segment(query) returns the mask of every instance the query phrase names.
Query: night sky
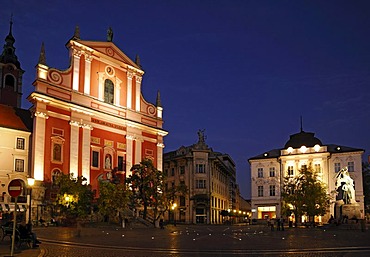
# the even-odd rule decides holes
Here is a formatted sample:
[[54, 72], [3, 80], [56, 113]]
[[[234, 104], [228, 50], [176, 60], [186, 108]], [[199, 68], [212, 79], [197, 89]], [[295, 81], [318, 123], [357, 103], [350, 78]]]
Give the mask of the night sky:
[[133, 60], [138, 53], [144, 72], [142, 91], [146, 100], [155, 103], [157, 90], [160, 90], [165, 122], [164, 127], [170, 133], [165, 139], [165, 152], [196, 143], [198, 129], [205, 129], [206, 143], [216, 151], [230, 154], [237, 166], [237, 178], [243, 197], [250, 198], [249, 184], [250, 178], [248, 159], [271, 149], [282, 148], [291, 135], [300, 131], [300, 116], [303, 116], [303, 131], [312, 132], [325, 144], [338, 144], [366, 150], [364, 160], [370, 153], [370, 1], [310, 0], [272, 1], [226, 0], [173, 0], [97, 1], [3, 0], [0, 9], [0, 43], [4, 40], [9, 31], [9, 23], [12, 12], [16, 52], [24, 71], [23, 89], [24, 95], [23, 108], [29, 108], [30, 104], [25, 100], [32, 90], [41, 44], [45, 43], [47, 65], [60, 69], [66, 69], [69, 65], [69, 56], [65, 45], [72, 36], [76, 25], [80, 27], [81, 40], [105, 41], [108, 27], [112, 27], [114, 34], [113, 42]]

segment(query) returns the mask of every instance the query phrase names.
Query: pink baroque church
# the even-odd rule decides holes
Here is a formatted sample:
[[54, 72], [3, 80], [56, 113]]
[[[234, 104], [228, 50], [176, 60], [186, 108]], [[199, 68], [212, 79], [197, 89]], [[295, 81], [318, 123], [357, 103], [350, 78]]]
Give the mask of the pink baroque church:
[[85, 177], [93, 190], [97, 189], [99, 179], [110, 179], [112, 170], [122, 178], [130, 175], [130, 168], [145, 158], [151, 159], [158, 170], [162, 170], [163, 139], [168, 133], [163, 129], [162, 108], [158, 91], [156, 104], [148, 103], [140, 92], [144, 73], [140, 65], [138, 56], [134, 62], [113, 43], [113, 31], [109, 28], [106, 41], [85, 41], [80, 39], [78, 26], [74, 35], [66, 45], [69, 51], [70, 59], [69, 69], [61, 70], [47, 66], [44, 45], [42, 45], [39, 61], [36, 67], [37, 73], [34, 83], [34, 90], [27, 98], [33, 105], [31, 110], [34, 115], [33, 124], [32, 161], [31, 165], [32, 175], [36, 181], [53, 182], [53, 178], [57, 173], [71, 174]]

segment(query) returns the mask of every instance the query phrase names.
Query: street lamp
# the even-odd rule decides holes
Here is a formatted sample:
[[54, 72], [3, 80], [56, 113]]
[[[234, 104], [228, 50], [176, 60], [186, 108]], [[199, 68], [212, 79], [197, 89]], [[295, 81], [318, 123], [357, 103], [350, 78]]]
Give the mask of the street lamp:
[[28, 222], [30, 224], [32, 224], [31, 214], [32, 212], [32, 207], [31, 203], [32, 197], [32, 187], [34, 186], [35, 180], [34, 178], [29, 177], [28, 179], [27, 177], [27, 182], [29, 189], [29, 211], [28, 215], [29, 213]]
[[178, 204], [174, 203], [171, 208], [173, 211], [174, 225], [175, 227], [176, 225], [176, 219], [175, 214], [175, 210], [177, 206], [177, 205]]

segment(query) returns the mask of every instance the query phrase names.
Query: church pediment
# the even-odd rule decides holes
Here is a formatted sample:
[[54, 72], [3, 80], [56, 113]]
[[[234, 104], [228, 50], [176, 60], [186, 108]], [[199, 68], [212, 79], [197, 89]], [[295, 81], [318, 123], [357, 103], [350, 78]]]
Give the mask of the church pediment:
[[95, 53], [93, 54], [99, 55], [108, 56], [122, 62], [135, 68], [141, 70], [141, 68], [124, 53], [112, 42], [106, 42], [88, 41], [78, 40], [77, 43], [87, 47], [94, 51], [98, 52], [99, 54]]

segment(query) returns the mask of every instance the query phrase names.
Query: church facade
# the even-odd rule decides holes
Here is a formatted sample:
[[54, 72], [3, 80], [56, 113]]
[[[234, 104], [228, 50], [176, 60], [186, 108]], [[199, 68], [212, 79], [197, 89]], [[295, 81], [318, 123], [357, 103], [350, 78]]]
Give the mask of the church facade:
[[70, 59], [70, 67], [65, 70], [49, 67], [46, 63], [46, 53], [44, 45], [42, 45], [39, 61], [36, 67], [37, 77], [33, 84], [34, 90], [27, 98], [32, 103], [33, 123], [32, 161], [31, 165], [32, 175], [37, 181], [52, 182], [54, 176], [59, 173], [70, 174], [75, 177], [84, 176], [95, 191], [98, 188], [98, 179], [109, 179], [113, 170], [123, 178], [130, 175], [131, 167], [145, 158], [151, 159], [158, 170], [162, 170], [163, 137], [168, 134], [163, 128], [162, 111], [163, 111], [158, 93], [156, 104], [148, 103], [140, 92], [144, 73], [138, 61], [133, 61], [113, 43], [113, 31], [109, 29], [106, 41], [85, 41], [79, 38], [79, 31], [77, 27], [75, 33], [66, 45], [69, 51]]
[[364, 218], [364, 200], [362, 174], [362, 156], [365, 150], [334, 144], [324, 144], [310, 132], [304, 132], [301, 128], [300, 132], [292, 135], [283, 148], [273, 149], [249, 159], [251, 170], [251, 186], [252, 218], [256, 219], [279, 218], [282, 214], [282, 199], [281, 194], [285, 177], [295, 177], [303, 167], [311, 167], [316, 173], [320, 179], [327, 188], [327, 194], [332, 196], [330, 203], [330, 210], [325, 216], [316, 217], [316, 222], [327, 222], [331, 215], [338, 217], [336, 196], [331, 193], [338, 189], [336, 184], [338, 180], [338, 175], [344, 170], [348, 170], [348, 174], [350, 178], [355, 186], [355, 192], [353, 196], [353, 201], [358, 207], [360, 218]]

